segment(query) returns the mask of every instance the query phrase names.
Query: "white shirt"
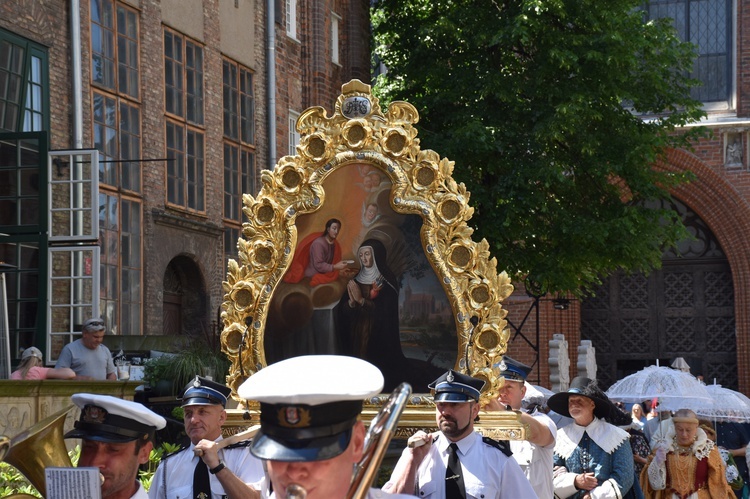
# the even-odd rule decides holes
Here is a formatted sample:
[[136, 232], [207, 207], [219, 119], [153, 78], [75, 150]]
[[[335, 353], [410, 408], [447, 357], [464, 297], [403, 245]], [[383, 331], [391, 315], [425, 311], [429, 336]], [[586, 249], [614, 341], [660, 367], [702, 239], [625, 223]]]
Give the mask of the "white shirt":
[[[515, 460], [508, 457], [500, 450], [482, 441], [482, 435], [473, 431], [470, 435], [457, 442], [459, 459], [461, 463], [467, 499], [471, 498], [482, 499], [533, 499], [537, 497], [533, 489]], [[448, 458], [448, 448], [451, 442], [441, 433], [419, 466], [415, 488], [415, 495], [424, 498], [445, 498], [445, 476]], [[405, 449], [391, 476], [401, 476], [407, 465], [409, 449]]]
[[553, 467], [555, 440], [557, 429], [554, 421], [542, 412], [535, 411], [531, 416], [546, 427], [554, 438], [548, 446], [540, 446], [525, 440], [511, 440], [510, 444], [514, 459], [519, 465], [540, 499], [554, 499]]
[[138, 481], [138, 488], [135, 494], [131, 496], [131, 499], [148, 499], [148, 495], [140, 481]]
[[[149, 493], [149, 499], [192, 499], [192, 493], [194, 469], [200, 457], [194, 455], [194, 446], [192, 442], [189, 447], [162, 460], [155, 473]], [[224, 462], [226, 467], [245, 483], [259, 482], [263, 478], [264, 473], [261, 461], [253, 456], [249, 450], [249, 446], [234, 448], [227, 448], [219, 450], [219, 456]], [[209, 475], [212, 499], [222, 499], [226, 498], [225, 492], [218, 478], [214, 474]]]

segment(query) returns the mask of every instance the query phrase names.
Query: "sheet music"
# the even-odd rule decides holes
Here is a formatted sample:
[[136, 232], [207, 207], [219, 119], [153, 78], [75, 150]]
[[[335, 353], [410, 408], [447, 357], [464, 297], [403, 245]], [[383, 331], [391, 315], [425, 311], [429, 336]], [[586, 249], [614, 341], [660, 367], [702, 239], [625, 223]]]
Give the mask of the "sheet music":
[[101, 499], [101, 480], [98, 468], [92, 467], [69, 468], [67, 467], [50, 467], [45, 469], [46, 487], [46, 499], [79, 499], [83, 498], [92, 499]]

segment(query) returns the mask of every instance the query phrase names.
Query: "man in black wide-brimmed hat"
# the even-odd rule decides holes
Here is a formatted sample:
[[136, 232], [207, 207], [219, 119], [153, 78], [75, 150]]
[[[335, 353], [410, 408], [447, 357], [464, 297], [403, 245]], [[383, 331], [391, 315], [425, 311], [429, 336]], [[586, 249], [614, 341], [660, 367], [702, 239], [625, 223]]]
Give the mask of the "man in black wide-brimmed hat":
[[598, 388], [596, 381], [585, 377], [575, 377], [567, 392], [561, 392], [551, 396], [547, 403], [548, 407], [559, 414], [573, 418], [575, 422], [558, 430], [554, 454], [554, 478], [555, 496], [561, 498], [621, 498], [631, 489], [634, 480], [633, 455], [629, 442], [629, 433], [605, 421], [609, 417], [612, 406], [605, 394]]

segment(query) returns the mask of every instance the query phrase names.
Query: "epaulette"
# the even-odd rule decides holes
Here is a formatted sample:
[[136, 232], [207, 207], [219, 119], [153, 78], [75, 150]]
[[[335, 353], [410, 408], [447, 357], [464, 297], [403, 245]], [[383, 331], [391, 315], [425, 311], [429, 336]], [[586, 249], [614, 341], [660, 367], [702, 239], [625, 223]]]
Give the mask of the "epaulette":
[[183, 445], [178, 449], [168, 454], [162, 456], [161, 461], [163, 461], [169, 458], [179, 454], [184, 451], [188, 449], [190, 447], [187, 445]]
[[499, 450], [503, 453], [508, 457], [512, 457], [512, 452], [509, 444], [506, 440], [501, 441], [495, 440], [489, 437], [483, 436], [482, 441], [486, 444], [495, 448]]
[[248, 438], [250, 439], [243, 440], [233, 444], [224, 447], [224, 449], [231, 449], [248, 447], [252, 442], [252, 438]]

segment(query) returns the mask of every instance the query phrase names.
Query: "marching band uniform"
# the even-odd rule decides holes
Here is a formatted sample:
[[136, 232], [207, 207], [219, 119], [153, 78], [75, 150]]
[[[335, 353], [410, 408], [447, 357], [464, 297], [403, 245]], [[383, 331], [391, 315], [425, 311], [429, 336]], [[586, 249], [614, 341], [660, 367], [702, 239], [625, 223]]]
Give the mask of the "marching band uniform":
[[[485, 381], [450, 370], [428, 385], [434, 392], [434, 400], [436, 404], [436, 420], [443, 431], [432, 434], [434, 440], [424, 445], [432, 445], [419, 463], [414, 456], [414, 449], [405, 448], [384, 490], [391, 491], [412, 492], [419, 497], [430, 498], [462, 497], [469, 498], [535, 498], [536, 494], [517, 463], [510, 457], [511, 453], [506, 444], [482, 436], [473, 429], [474, 420], [479, 412], [478, 401]], [[455, 407], [455, 424], [449, 424], [450, 420], [440, 410], [441, 402]], [[417, 465], [413, 490], [398, 490], [405, 479], [411, 475]], [[465, 423], [458, 420], [459, 414], [461, 418], [468, 416], [467, 433], [455, 430], [450, 426], [460, 427]], [[455, 454], [456, 466], [451, 468], [451, 444], [456, 446]], [[454, 489], [454, 480], [463, 483], [456, 493], [450, 491]], [[445, 435], [446, 430], [457, 434], [451, 438]], [[469, 412], [462, 412], [464, 408], [471, 408]], [[405, 484], [406, 489], [413, 484]]]
[[[237, 390], [241, 398], [260, 402], [261, 429], [252, 441], [249, 452], [265, 462], [268, 471], [266, 480], [260, 486], [260, 490], [266, 490], [269, 479], [274, 489], [269, 498], [283, 497], [290, 485], [305, 489], [307, 499], [339, 499], [345, 497], [352, 481], [352, 470], [362, 451], [365, 435], [364, 425], [359, 419], [364, 400], [380, 394], [385, 380], [378, 367], [358, 358], [330, 355], [308, 355], [288, 359], [270, 365], [251, 376]], [[370, 488], [367, 498], [406, 499], [411, 496], [386, 494], [377, 489]]]
[[[164, 457], [153, 478], [151, 489], [155, 492], [150, 498], [173, 499], [193, 499], [193, 475], [197, 462], [201, 458], [194, 454], [195, 445], [191, 443], [188, 447]], [[255, 483], [263, 473], [262, 465], [260, 461], [252, 456], [249, 451], [249, 440], [219, 450], [219, 454], [225, 466], [246, 483]], [[223, 488], [215, 474], [210, 474], [211, 499], [227, 499]], [[215, 441], [222, 441], [222, 436]]]
[[[155, 431], [166, 427], [166, 420], [141, 404], [107, 395], [76, 393], [71, 398], [72, 402], [81, 409], [80, 419], [74, 423], [74, 428], [65, 434], [64, 438], [78, 438], [83, 440], [79, 462], [79, 466], [98, 467], [102, 480], [102, 498], [117, 497], [130, 491], [130, 487], [136, 486], [131, 499], [147, 499], [147, 494], [141, 482], [137, 479], [139, 463], [145, 463], [152, 448]], [[133, 483], [127, 485], [131, 476]]]
[[[554, 495], [552, 470], [553, 466], [553, 452], [555, 447], [557, 428], [551, 418], [539, 410], [536, 405], [532, 410], [522, 413], [521, 418], [522, 422], [531, 421], [527, 424], [539, 423], [535, 430], [545, 434], [552, 440], [547, 444], [533, 443], [528, 440], [513, 440], [509, 441], [513, 457], [519, 465], [540, 499], [552, 499]], [[526, 379], [532, 368], [505, 355], [502, 362], [500, 374], [504, 379], [504, 384], [515, 383], [520, 385], [524, 391], [518, 394], [525, 393]], [[512, 410], [523, 410], [523, 398], [518, 405], [508, 401]], [[506, 393], [501, 391], [501, 397]]]
[[[202, 458], [194, 452], [197, 442], [191, 442], [189, 446], [163, 458], [154, 476], [149, 493], [150, 499], [194, 499], [203, 495], [202, 499], [208, 499], [208, 494], [199, 490], [205, 487], [205, 471], [201, 483], [204, 487], [200, 487], [196, 481], [198, 474], [197, 467]], [[218, 450], [219, 464], [208, 471], [208, 482], [211, 499], [224, 499], [228, 497], [223, 485], [216, 474], [226, 469], [246, 484], [255, 484], [261, 480], [264, 475], [263, 464], [249, 453], [249, 442], [245, 441]], [[182, 396], [182, 407], [203, 406], [215, 406], [224, 408], [231, 389], [224, 385], [202, 377], [198, 377], [186, 386]], [[206, 437], [217, 442], [222, 441], [219, 411], [205, 419]]]

